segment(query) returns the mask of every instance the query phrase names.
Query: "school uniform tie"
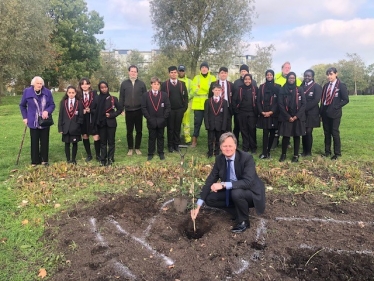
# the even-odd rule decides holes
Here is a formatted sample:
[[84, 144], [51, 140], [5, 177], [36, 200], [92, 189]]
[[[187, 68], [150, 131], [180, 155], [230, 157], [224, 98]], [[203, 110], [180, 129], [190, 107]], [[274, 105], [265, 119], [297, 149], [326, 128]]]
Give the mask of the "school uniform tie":
[[86, 92], [84, 95], [84, 102], [86, 103], [88, 100], [88, 95]]
[[332, 103], [333, 97], [332, 87], [332, 83], [330, 83], [328, 88], [327, 91], [325, 101], [325, 105], [330, 105]]
[[219, 98], [214, 98], [215, 103], [218, 103], [219, 102]]
[[173, 86], [177, 85], [176, 84], [176, 81], [172, 81]]
[[225, 96], [225, 82], [223, 81], [221, 82], [222, 92], [222, 98], [226, 97]]
[[74, 101], [70, 100], [69, 111], [72, 112], [73, 110], [73, 102]]
[[157, 95], [157, 91], [155, 91], [154, 93], [153, 91], [153, 96], [156, 97]]
[[[226, 160], [227, 164], [226, 177], [226, 182], [231, 182], [230, 178], [231, 176], [231, 165], [230, 165], [232, 160], [228, 159]], [[227, 189], [226, 187], [226, 204], [227, 208], [229, 206], [230, 198], [231, 189]]]

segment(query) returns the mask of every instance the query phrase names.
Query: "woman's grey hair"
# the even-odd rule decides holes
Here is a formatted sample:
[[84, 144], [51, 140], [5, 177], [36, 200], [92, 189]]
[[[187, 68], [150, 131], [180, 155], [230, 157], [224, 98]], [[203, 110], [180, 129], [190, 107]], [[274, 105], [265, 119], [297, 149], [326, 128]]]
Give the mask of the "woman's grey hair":
[[219, 141], [220, 145], [228, 138], [232, 138], [234, 141], [236, 146], [237, 144], [237, 140], [235, 136], [232, 132], [225, 132], [227, 133], [223, 133], [220, 138]]
[[31, 81], [31, 85], [34, 86], [37, 79], [38, 81], [40, 79], [42, 82], [43, 87], [45, 85], [44, 82], [43, 78], [42, 78], [39, 76], [35, 76]]

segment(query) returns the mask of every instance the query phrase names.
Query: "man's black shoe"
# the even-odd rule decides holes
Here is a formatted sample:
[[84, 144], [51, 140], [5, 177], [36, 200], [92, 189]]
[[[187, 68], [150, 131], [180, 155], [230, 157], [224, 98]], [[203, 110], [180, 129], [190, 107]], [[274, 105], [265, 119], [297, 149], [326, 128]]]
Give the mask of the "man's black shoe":
[[148, 155], [147, 160], [149, 161], [153, 159], [153, 155]]
[[92, 156], [90, 155], [88, 155], [85, 160], [87, 162], [91, 161], [92, 160]]
[[232, 229], [231, 231], [234, 233], [241, 233], [245, 231], [246, 229], [250, 227], [250, 225], [249, 221], [244, 221], [238, 224], [233, 228]]
[[291, 161], [291, 162], [295, 163], [299, 161], [299, 157], [294, 155]]
[[169, 147], [168, 150], [170, 153], [173, 153], [174, 150], [173, 147]]
[[164, 154], [163, 153], [159, 155], [160, 160], [164, 160], [165, 158]]
[[339, 157], [339, 155], [333, 155], [331, 158], [331, 160], [337, 160]]
[[265, 159], [270, 158], [270, 154], [262, 154], [258, 157], [261, 159]]

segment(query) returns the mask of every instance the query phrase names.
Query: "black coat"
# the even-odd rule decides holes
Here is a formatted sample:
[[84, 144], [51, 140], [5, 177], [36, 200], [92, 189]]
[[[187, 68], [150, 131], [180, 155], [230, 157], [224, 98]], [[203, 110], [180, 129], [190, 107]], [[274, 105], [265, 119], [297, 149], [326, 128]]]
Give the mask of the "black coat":
[[338, 79], [337, 78], [333, 92], [334, 97], [332, 102], [329, 106], [325, 106], [324, 103], [326, 94], [329, 84], [330, 83], [326, 83], [323, 87], [320, 108], [320, 113], [321, 115], [325, 114], [328, 117], [333, 119], [342, 117], [342, 107], [346, 105], [349, 101], [348, 91], [346, 85], [343, 83]]
[[[265, 91], [265, 83], [259, 86], [257, 97], [257, 108], [259, 116], [257, 124], [258, 128], [265, 129], [276, 129], [278, 126], [278, 116], [279, 112], [278, 103], [278, 98], [280, 89], [280, 85], [274, 84], [274, 91], [271, 93]], [[264, 117], [261, 112], [267, 112], [271, 111], [274, 113], [269, 117]]]
[[295, 91], [291, 95], [287, 95], [285, 91], [285, 87], [282, 87], [278, 98], [278, 102], [280, 114], [278, 120], [281, 122], [286, 122], [292, 117], [297, 116], [298, 120], [305, 121], [305, 110], [306, 102], [304, 92], [302, 87], [297, 87], [297, 97]]
[[156, 97], [153, 97], [152, 90], [143, 95], [142, 106], [142, 112], [147, 121], [147, 127], [150, 129], [162, 128], [166, 127], [167, 123], [166, 121], [170, 113], [171, 109], [170, 101], [166, 92], [161, 92], [159, 91]]
[[72, 115], [69, 114], [69, 105], [68, 103], [69, 99], [61, 100], [60, 107], [58, 123], [58, 131], [63, 133], [64, 134], [69, 134], [73, 136], [77, 136], [81, 135], [81, 126], [83, 123], [83, 105], [81, 101], [77, 99], [76, 98], [73, 106], [74, 110]]
[[[251, 190], [254, 204], [256, 210], [258, 214], [262, 214], [265, 209], [265, 188], [264, 184], [258, 176], [256, 172], [255, 165], [252, 155], [251, 155], [240, 150], [236, 150], [234, 165], [235, 169], [235, 174], [238, 180], [232, 182], [232, 189], [242, 189]], [[215, 183], [220, 179], [222, 183], [226, 181], [226, 171], [227, 167], [226, 163], [226, 159], [224, 155], [220, 153], [216, 158], [214, 166], [211, 172], [207, 178], [205, 183], [200, 194], [200, 199], [205, 201], [208, 195], [211, 191], [211, 185]]]
[[[108, 94], [108, 98], [107, 96], [104, 101], [105, 105], [105, 113], [109, 113], [111, 115], [108, 117], [106, 117], [104, 126], [113, 127], [117, 127], [117, 123], [116, 118], [118, 116], [123, 112], [123, 108], [120, 104], [117, 97], [112, 96]], [[91, 111], [94, 116], [94, 123], [98, 125], [99, 127], [99, 121], [100, 117], [98, 116], [99, 112], [98, 107], [101, 106], [97, 103], [99, 102], [99, 98], [98, 97], [94, 102], [93, 107], [92, 105]]]
[[229, 111], [227, 102], [226, 100], [221, 98], [219, 102], [217, 103], [215, 102], [213, 96], [205, 101], [204, 108], [204, 123], [207, 130], [211, 130], [224, 131], [226, 130]]
[[305, 114], [306, 116], [306, 127], [314, 128], [315, 127], [320, 127], [319, 107], [319, 103], [321, 98], [322, 92], [322, 87], [318, 84], [314, 82], [312, 84], [308, 85], [304, 85], [304, 87], [303, 87], [306, 100]]
[[236, 90], [234, 96], [232, 105], [233, 103], [234, 112], [237, 114], [246, 113], [244, 114], [249, 114], [249, 116], [256, 116], [257, 118], [258, 112], [256, 103], [258, 88], [253, 85], [252, 84], [251, 88], [247, 89], [242, 86], [239, 87], [237, 91]]

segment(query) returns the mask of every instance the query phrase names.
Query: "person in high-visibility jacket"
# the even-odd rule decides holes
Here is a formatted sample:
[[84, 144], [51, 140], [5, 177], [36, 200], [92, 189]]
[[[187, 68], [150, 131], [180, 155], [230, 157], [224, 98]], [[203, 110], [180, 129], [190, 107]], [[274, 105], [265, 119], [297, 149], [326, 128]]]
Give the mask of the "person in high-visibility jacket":
[[204, 117], [204, 108], [205, 100], [208, 99], [208, 95], [210, 84], [215, 81], [216, 81], [216, 77], [212, 75], [209, 71], [209, 66], [207, 62], [203, 62], [200, 66], [200, 74], [195, 76], [192, 82], [192, 103], [191, 107], [194, 112], [194, 130], [192, 139], [192, 143], [191, 147], [196, 147], [197, 143], [197, 140], [199, 136], [200, 130]]
[[[280, 85], [282, 87], [286, 84], [287, 80], [287, 78], [286, 77], [291, 70], [291, 66], [290, 62], [286, 61], [282, 66], [282, 71], [276, 74], [274, 79], [276, 84]], [[296, 78], [296, 86], [299, 87], [301, 86], [302, 82], [299, 78]]]
[[184, 65], [179, 65], [178, 68], [178, 80], [185, 82], [186, 88], [187, 88], [188, 96], [189, 101], [187, 110], [185, 112], [182, 121], [182, 131], [184, 136], [184, 140], [186, 144], [191, 144], [190, 124], [191, 108], [191, 102], [190, 102], [193, 96], [192, 93], [192, 80], [187, 77], [185, 73], [186, 69]]

